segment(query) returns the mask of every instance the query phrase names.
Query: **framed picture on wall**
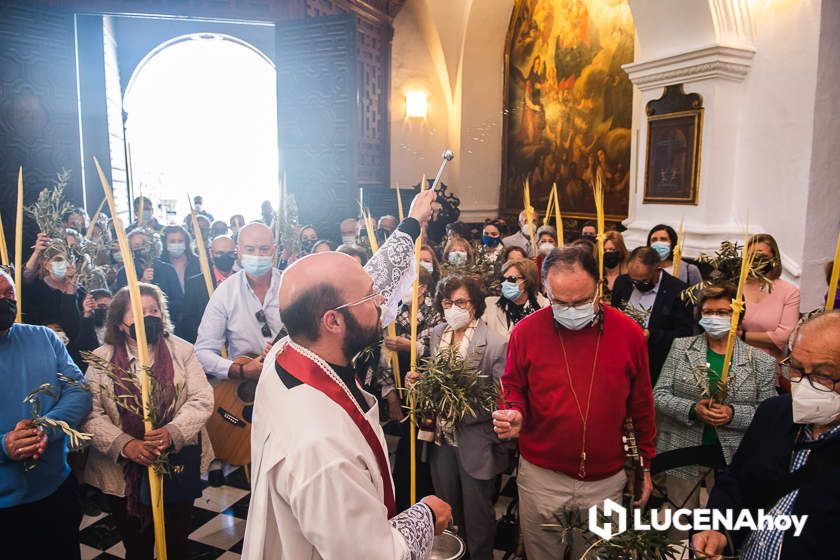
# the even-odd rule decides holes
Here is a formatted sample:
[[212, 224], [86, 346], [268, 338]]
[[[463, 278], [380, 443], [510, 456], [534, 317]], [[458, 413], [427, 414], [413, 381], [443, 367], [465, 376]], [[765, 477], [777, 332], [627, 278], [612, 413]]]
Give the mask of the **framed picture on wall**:
[[645, 176], [644, 203], [679, 204], [697, 204], [702, 132], [702, 98], [697, 94], [685, 95], [680, 84], [676, 86], [669, 86], [662, 98], [651, 102], [647, 105], [648, 125]]

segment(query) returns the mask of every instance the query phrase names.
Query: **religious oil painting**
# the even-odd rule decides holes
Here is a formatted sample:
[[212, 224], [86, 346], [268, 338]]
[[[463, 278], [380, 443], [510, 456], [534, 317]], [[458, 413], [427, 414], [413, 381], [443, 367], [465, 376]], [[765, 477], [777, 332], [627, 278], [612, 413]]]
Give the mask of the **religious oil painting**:
[[522, 191], [525, 178], [530, 178], [532, 205], [541, 211], [546, 207], [552, 184], [557, 183], [562, 215], [574, 218], [595, 217], [595, 205], [591, 186], [600, 179], [605, 195], [605, 211], [608, 221], [626, 218], [628, 209], [633, 87], [621, 65], [634, 61], [634, 25], [627, 0], [517, 0], [509, 24], [505, 56], [505, 119], [502, 193], [500, 202], [503, 212], [514, 213], [522, 209]]

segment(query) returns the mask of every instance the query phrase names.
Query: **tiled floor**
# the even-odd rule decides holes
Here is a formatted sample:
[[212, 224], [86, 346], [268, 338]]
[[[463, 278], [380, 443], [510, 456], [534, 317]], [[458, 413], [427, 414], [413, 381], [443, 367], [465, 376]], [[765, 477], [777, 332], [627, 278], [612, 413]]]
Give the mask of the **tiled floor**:
[[[240, 558], [250, 495], [249, 486], [241, 469], [237, 469], [228, 475], [226, 485], [218, 488], [208, 487], [200, 498], [195, 500], [192, 515], [192, 531], [189, 536], [192, 560], [234, 560]], [[102, 514], [96, 517], [85, 516], [82, 522], [80, 534], [82, 560], [108, 560], [116, 558], [125, 558], [125, 551], [109, 514]]]
[[[241, 468], [234, 471], [227, 475], [226, 485], [217, 488], [207, 487], [202, 496], [194, 502], [192, 525], [192, 531], [189, 536], [192, 560], [237, 560], [241, 553], [250, 496], [249, 485]], [[125, 550], [109, 514], [104, 513], [95, 517], [85, 516], [82, 522], [80, 534], [82, 560], [108, 560], [125, 558]], [[502, 494], [496, 506], [497, 517], [502, 517], [511, 498]], [[503, 558], [503, 552], [496, 550], [495, 559]]]

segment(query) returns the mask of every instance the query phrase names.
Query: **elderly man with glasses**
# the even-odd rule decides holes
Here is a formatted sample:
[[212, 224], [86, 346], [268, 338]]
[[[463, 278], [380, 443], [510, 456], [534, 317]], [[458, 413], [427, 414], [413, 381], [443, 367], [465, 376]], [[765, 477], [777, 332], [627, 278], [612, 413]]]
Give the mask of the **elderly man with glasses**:
[[[626, 457], [621, 443], [626, 417], [633, 420], [640, 453], [647, 463], [654, 455], [654, 408], [646, 345], [642, 329], [629, 317], [597, 300], [598, 273], [594, 257], [589, 247], [571, 246], [553, 250], [543, 262], [542, 275], [551, 304], [521, 320], [511, 332], [503, 384], [508, 409], [494, 412], [495, 431], [501, 439], [518, 437], [521, 456], [518, 479], [521, 523], [527, 556], [532, 560], [560, 558], [566, 543], [562, 533], [546, 531], [541, 524], [557, 522], [554, 514], [570, 509], [585, 510], [609, 498], [620, 503], [627, 478], [624, 469]], [[645, 472], [639, 506], [646, 502], [651, 490], [650, 474]], [[579, 557], [586, 547], [580, 538], [572, 542], [572, 557]]]
[[[755, 531], [742, 530], [733, 534], [733, 544], [743, 560], [789, 560], [811, 558], [833, 558], [837, 556], [836, 530], [840, 525], [840, 375], [840, 312], [834, 311], [817, 317], [805, 323], [794, 333], [791, 355], [780, 363], [783, 376], [791, 382], [791, 394], [770, 398], [760, 405], [728, 469], [719, 478], [709, 500], [709, 508], [717, 510], [734, 510], [736, 517], [743, 510], [750, 510], [755, 518], [757, 510], [762, 509], [771, 516], [794, 515], [808, 517], [798, 537], [793, 529], [765, 528]], [[727, 547], [727, 536], [718, 531], [704, 531], [694, 536], [693, 547], [709, 558], [722, 554]]]

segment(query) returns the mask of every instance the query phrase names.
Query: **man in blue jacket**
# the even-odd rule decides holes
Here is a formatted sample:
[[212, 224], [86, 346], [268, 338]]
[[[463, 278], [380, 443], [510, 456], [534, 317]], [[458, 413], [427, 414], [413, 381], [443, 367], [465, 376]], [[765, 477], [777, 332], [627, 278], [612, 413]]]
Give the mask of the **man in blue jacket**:
[[[794, 528], [785, 530], [774, 527], [735, 533], [734, 540], [743, 560], [790, 560], [837, 557], [836, 533], [840, 524], [840, 395], [840, 312], [836, 311], [818, 317], [804, 324], [796, 334], [790, 357], [782, 362], [782, 374], [791, 381], [791, 394], [770, 398], [760, 405], [728, 469], [719, 477], [710, 497], [708, 508], [718, 510], [734, 510], [736, 516], [744, 509], [750, 510], [755, 520], [757, 510], [762, 509], [770, 516], [808, 516], [798, 537]], [[726, 546], [726, 537], [719, 531], [704, 531], [693, 536], [694, 549], [711, 557], [721, 554]]]
[[5, 267], [0, 269], [0, 425], [0, 540], [4, 558], [45, 558], [78, 559], [80, 555], [78, 535], [82, 514], [77, 483], [68, 466], [66, 437], [62, 431], [44, 431], [32, 425], [32, 406], [24, 401], [25, 396], [45, 383], [51, 384], [55, 396], [40, 394], [40, 414], [55, 420], [63, 420], [76, 429], [90, 412], [92, 400], [89, 392], [80, 387], [60, 381], [57, 377], [59, 373], [80, 383], [85, 380], [56, 335], [46, 327], [14, 323], [18, 303], [13, 281]]

